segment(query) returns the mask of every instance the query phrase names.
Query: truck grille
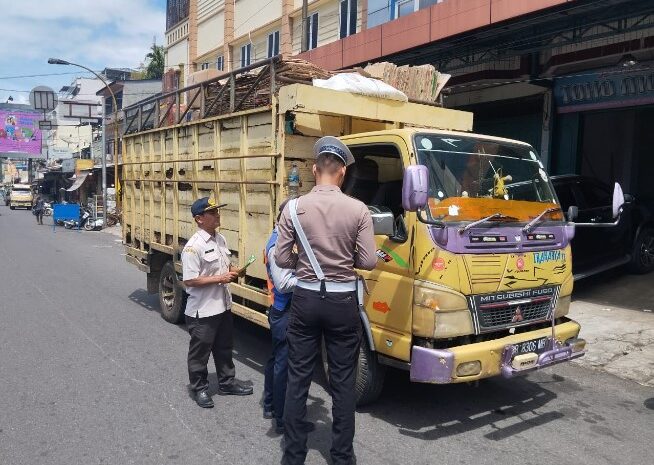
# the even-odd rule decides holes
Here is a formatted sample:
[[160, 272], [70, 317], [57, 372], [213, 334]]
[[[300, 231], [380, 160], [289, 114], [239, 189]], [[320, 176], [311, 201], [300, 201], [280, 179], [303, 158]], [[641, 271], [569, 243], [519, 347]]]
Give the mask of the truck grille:
[[521, 326], [551, 318], [552, 312], [555, 307], [559, 290], [558, 286], [493, 294], [477, 295], [470, 298], [470, 302], [474, 321], [477, 332], [481, 333], [505, 328]]

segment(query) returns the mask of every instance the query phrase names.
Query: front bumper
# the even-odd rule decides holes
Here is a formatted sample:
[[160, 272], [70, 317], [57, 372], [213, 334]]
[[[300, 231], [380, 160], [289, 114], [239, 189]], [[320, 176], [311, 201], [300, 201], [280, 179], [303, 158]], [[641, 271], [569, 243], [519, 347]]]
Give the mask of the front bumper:
[[[445, 349], [430, 349], [413, 345], [410, 372], [411, 380], [415, 382], [443, 384], [467, 382], [499, 375], [510, 377], [581, 357], [585, 354], [585, 340], [577, 338], [580, 328], [579, 324], [570, 319], [555, 326], [556, 339], [552, 345], [551, 328], [545, 328], [482, 342]], [[539, 355], [534, 353], [515, 356], [515, 345], [524, 342], [545, 337], [549, 337], [547, 342], [549, 349]], [[462, 364], [480, 362], [480, 371], [472, 375], [458, 375], [457, 370]]]

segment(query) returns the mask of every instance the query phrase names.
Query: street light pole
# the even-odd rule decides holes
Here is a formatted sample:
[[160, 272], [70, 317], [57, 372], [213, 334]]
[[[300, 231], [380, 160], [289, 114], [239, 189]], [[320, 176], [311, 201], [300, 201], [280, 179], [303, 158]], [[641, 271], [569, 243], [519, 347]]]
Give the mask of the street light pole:
[[[101, 80], [110, 93], [112, 98], [114, 111], [114, 134], [113, 155], [115, 174], [116, 201], [118, 205], [118, 188], [119, 184], [118, 173], [118, 159], [117, 148], [118, 138], [117, 101], [114, 93], [111, 89], [106, 79], [91, 69], [79, 64], [73, 63], [65, 60], [54, 58], [50, 58], [47, 63], [52, 64], [77, 66], [93, 74]], [[105, 136], [106, 116], [105, 106], [103, 100], [102, 135], [102, 142], [103, 146], [101, 155], [102, 165], [102, 178], [103, 200], [103, 227], [107, 227], [107, 183], [106, 176], [107, 172], [106, 153], [106, 140]]]

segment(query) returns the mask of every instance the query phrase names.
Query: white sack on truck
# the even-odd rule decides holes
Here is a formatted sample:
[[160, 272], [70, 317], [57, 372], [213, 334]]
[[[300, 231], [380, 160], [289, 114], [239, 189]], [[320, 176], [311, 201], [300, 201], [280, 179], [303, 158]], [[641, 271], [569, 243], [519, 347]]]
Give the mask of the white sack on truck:
[[379, 80], [365, 77], [357, 73], [341, 73], [326, 79], [313, 79], [313, 85], [319, 87], [374, 97], [389, 99], [404, 102], [408, 101], [407, 95], [388, 84]]

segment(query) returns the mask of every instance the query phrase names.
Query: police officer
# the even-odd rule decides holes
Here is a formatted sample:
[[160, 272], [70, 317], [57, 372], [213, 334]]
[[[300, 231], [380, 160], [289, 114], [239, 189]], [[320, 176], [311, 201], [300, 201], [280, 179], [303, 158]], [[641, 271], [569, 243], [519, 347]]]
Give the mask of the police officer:
[[[285, 447], [282, 463], [286, 465], [304, 464], [307, 452], [307, 432], [305, 427], [306, 403], [315, 363], [320, 349], [321, 338], [325, 340], [329, 369], [329, 379], [333, 403], [333, 416], [331, 457], [334, 465], [349, 465], [354, 463], [353, 441], [355, 426], [355, 372], [362, 332], [357, 300], [357, 275], [353, 268], [372, 270], [376, 261], [372, 219], [366, 206], [361, 202], [342, 193], [340, 189], [348, 166], [355, 161], [348, 147], [335, 137], [322, 137], [314, 146], [315, 163], [313, 169], [316, 184], [310, 193], [289, 202], [279, 219], [275, 261], [280, 268], [296, 268], [297, 283], [292, 299], [287, 336], [289, 351], [288, 382], [284, 414], [285, 434]], [[299, 250], [297, 254], [292, 251], [295, 244]]]
[[192, 214], [199, 229], [187, 242], [182, 254], [183, 280], [189, 294], [185, 312], [186, 323], [191, 337], [189, 346], [188, 361], [189, 381], [197, 404], [205, 409], [215, 406], [208, 392], [207, 365], [210, 354], [213, 354], [218, 380], [218, 395], [248, 395], [253, 393], [252, 386], [245, 386], [235, 380], [235, 367], [232, 359], [233, 337], [233, 325], [231, 309], [231, 295], [227, 285], [237, 279], [240, 271], [231, 265], [229, 257], [230, 253], [224, 237], [216, 231], [220, 224], [219, 208], [226, 205], [218, 205], [207, 196], [193, 202], [191, 209]]

